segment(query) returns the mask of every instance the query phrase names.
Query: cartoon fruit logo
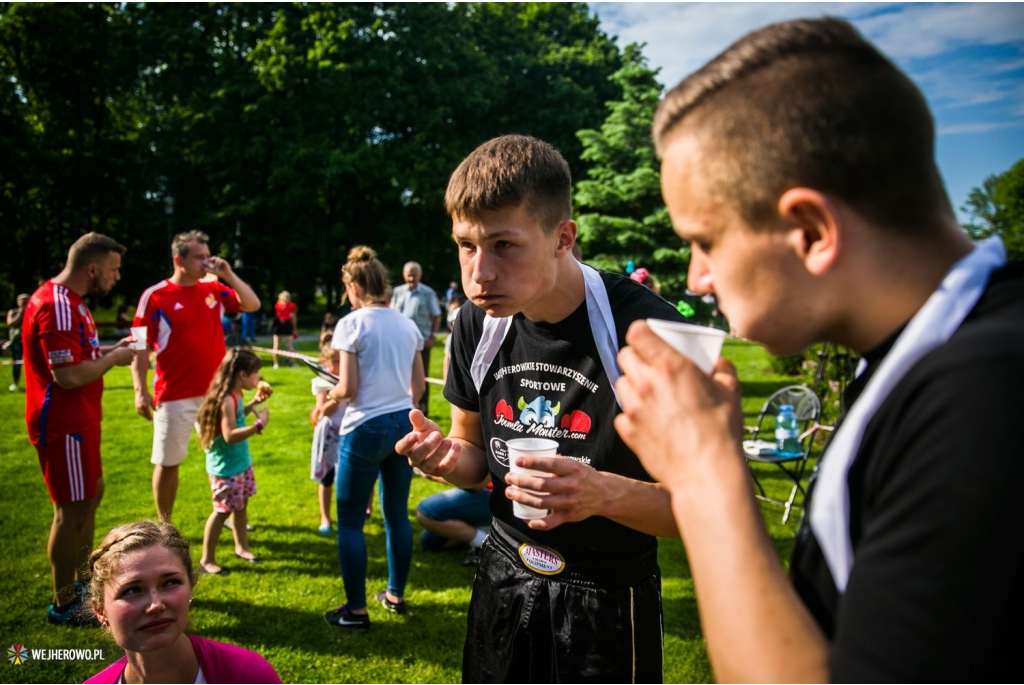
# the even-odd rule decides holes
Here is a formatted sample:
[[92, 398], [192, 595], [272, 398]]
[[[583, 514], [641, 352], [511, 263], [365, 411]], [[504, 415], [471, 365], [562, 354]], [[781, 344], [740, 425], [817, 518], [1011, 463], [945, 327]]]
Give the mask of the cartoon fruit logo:
[[567, 428], [574, 433], [579, 433], [588, 434], [592, 425], [590, 417], [585, 413], [580, 410], [573, 410], [564, 415], [561, 420], [561, 428]]
[[513, 409], [504, 399], [500, 399], [496, 406], [495, 413], [495, 419], [504, 418], [509, 421], [513, 421]]

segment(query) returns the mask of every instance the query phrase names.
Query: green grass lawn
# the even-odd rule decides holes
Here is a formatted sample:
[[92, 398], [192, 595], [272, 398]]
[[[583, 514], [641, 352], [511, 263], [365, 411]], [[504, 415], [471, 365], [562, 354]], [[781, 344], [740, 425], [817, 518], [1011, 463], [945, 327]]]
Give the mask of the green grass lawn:
[[[285, 682], [459, 682], [466, 609], [474, 570], [457, 564], [463, 551], [429, 554], [416, 549], [407, 595], [413, 615], [399, 618], [371, 604], [372, 631], [352, 635], [323, 622], [321, 613], [344, 602], [334, 537], [318, 536], [317, 486], [309, 479], [311, 375], [304, 367], [273, 369], [267, 364], [262, 373], [275, 386], [270, 424], [262, 437], [250, 440], [259, 492], [250, 502], [251, 547], [266, 563], [254, 567], [234, 558], [228, 530], [222, 537], [218, 561], [234, 571], [229, 577], [203, 577], [196, 589], [190, 617], [192, 631], [209, 638], [236, 643], [258, 651], [274, 665]], [[50, 596], [50, 573], [45, 548], [53, 511], [32, 448], [25, 434], [23, 393], [4, 393], [0, 398], [0, 520], [6, 533], [0, 542], [0, 642], [36, 648], [82, 647], [105, 648], [105, 663], [29, 661], [21, 666], [3, 661], [0, 682], [80, 682], [121, 653], [100, 630], [53, 627], [43, 623]], [[112, 526], [154, 516], [150, 479], [151, 425], [134, 414], [131, 380], [128, 369], [115, 369], [105, 378], [103, 452], [106, 493], [97, 518], [97, 542]], [[665, 682], [706, 682], [712, 679], [699, 623], [690, 572], [679, 540], [664, 540], [660, 545], [665, 618]], [[197, 560], [204, 522], [212, 508], [202, 452], [193, 438], [189, 458], [182, 466], [174, 522], [193, 543]], [[737, 365], [744, 388], [744, 412], [754, 415], [771, 391], [790, 383], [790, 379], [772, 375], [763, 349], [729, 339], [723, 353]], [[378, 509], [366, 525], [369, 560], [367, 587], [369, 597], [385, 587], [387, 577], [383, 523]], [[780, 508], [764, 505], [767, 527], [782, 557], [787, 560], [799, 514], [782, 527]], [[413, 481], [410, 516], [420, 500], [443, 486], [418, 478]], [[431, 412], [447, 430], [448, 407], [436, 385], [431, 391]], [[788, 493], [786, 482], [766, 467], [762, 481], [777, 496]], [[441, 348], [432, 357], [432, 376], [440, 377]], [[299, 347], [312, 355], [312, 342]]]

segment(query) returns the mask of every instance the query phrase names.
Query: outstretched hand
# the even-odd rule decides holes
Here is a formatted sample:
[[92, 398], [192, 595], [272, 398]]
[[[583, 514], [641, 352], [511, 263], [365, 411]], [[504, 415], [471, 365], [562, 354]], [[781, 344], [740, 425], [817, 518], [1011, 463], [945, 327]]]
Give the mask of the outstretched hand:
[[418, 409], [412, 409], [409, 415], [413, 430], [397, 442], [395, 446], [396, 452], [407, 457], [410, 464], [428, 474], [443, 476], [449, 473], [455, 468], [462, 446], [443, 436], [437, 424], [430, 420]]

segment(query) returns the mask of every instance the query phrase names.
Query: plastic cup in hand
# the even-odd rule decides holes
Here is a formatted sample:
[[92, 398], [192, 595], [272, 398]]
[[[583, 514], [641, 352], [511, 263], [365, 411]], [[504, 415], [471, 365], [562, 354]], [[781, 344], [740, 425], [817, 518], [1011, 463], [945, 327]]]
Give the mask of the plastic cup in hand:
[[726, 334], [725, 332], [717, 329], [672, 321], [650, 318], [645, 321], [651, 329], [678, 352], [691, 360], [706, 374], [710, 374], [719, 356]]
[[147, 349], [147, 343], [148, 329], [145, 327], [131, 327], [130, 331], [133, 339], [132, 348], [136, 350], [142, 351]]
[[[516, 465], [516, 457], [522, 456], [537, 457], [552, 457], [557, 456], [558, 443], [554, 440], [538, 438], [519, 438], [506, 441], [510, 469], [512, 473], [551, 478], [552, 474], [522, 467]], [[543, 518], [549, 514], [549, 510], [525, 505], [513, 500], [513, 515], [522, 520], [531, 520]], [[524, 491], [539, 496], [547, 495], [547, 493], [520, 488]]]

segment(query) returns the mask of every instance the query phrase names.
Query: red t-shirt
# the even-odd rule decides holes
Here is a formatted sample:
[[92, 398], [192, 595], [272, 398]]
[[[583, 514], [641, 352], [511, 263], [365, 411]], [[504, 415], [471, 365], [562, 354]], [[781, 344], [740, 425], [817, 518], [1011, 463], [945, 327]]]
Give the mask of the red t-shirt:
[[278, 302], [275, 305], [275, 312], [277, 319], [283, 322], [290, 321], [297, 311], [297, 305], [293, 302], [284, 303]]
[[35, 445], [45, 444], [64, 435], [79, 432], [98, 425], [102, 417], [103, 378], [74, 389], [62, 389], [54, 380], [50, 369], [73, 365], [100, 357], [98, 333], [88, 307], [77, 293], [62, 285], [47, 281], [37, 289], [30, 299], [25, 311], [23, 327], [24, 365], [26, 381], [26, 420], [30, 441]]
[[225, 340], [221, 320], [225, 311], [235, 313], [239, 311], [239, 300], [234, 290], [217, 281], [201, 281], [193, 286], [183, 287], [164, 280], [144, 292], [139, 302], [133, 325], [148, 327], [147, 341], [150, 347], [156, 350], [156, 365], [154, 381], [154, 404], [205, 395], [212, 379], [226, 352]]

